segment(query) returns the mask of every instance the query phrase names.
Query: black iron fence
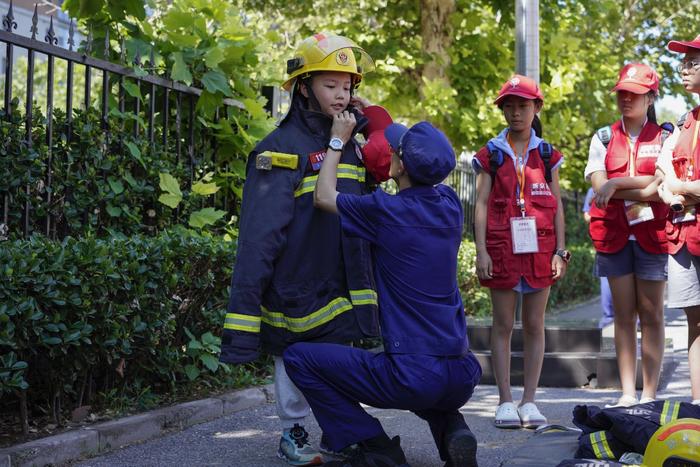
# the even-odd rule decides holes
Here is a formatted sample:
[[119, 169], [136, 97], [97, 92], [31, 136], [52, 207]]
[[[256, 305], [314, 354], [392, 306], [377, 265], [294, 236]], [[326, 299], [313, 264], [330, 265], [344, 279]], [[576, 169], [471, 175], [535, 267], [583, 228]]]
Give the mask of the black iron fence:
[[[11, 1], [8, 10], [3, 17], [0, 41], [5, 44], [4, 97], [3, 117], [8, 122], [20, 114], [23, 126], [22, 145], [26, 150], [41, 145], [43, 149], [39, 153], [44, 173], [31, 183], [27, 180], [21, 188], [0, 190], [0, 239], [5, 238], [16, 227], [24, 237], [37, 231], [56, 238], [56, 219], [62, 216], [61, 211], [56, 205], [55, 167], [64, 161], [54, 161], [56, 140], [61, 139], [63, 144], [70, 143], [75, 134], [72, 127], [74, 122], [74, 81], [77, 73], [76, 66], [84, 68], [83, 102], [85, 111], [91, 109], [94, 76], [101, 77], [101, 89], [98, 97], [101, 131], [117, 139], [122, 149], [127, 150], [124, 144], [126, 135], [146, 137], [151, 145], [159, 144], [173, 153], [175, 164], [184, 165], [190, 183], [194, 180], [196, 168], [203, 164], [212, 167], [216, 161], [216, 139], [207, 142], [214, 150], [207, 153], [208, 160], [203, 160], [204, 154], [200, 152], [202, 133], [195, 112], [198, 97], [203, 91], [173, 81], [161, 75], [155, 64], [153, 47], [144, 62], [137, 50], [132, 63], [127, 63], [125, 40], [120, 40], [120, 63], [110, 62], [110, 36], [105, 35], [101, 59], [93, 56], [93, 39], [91, 31], [79, 51], [75, 50], [75, 27], [71, 19], [67, 42], [69, 49], [59, 48], [52, 17], [47, 31], [42, 35], [38, 30], [38, 14], [35, 6], [29, 38], [18, 34]], [[42, 137], [39, 142], [33, 129], [36, 124], [35, 73], [37, 59], [46, 62], [47, 78]], [[24, 101], [24, 109], [13, 109], [19, 100], [13, 94], [14, 69], [17, 49], [26, 50], [26, 95], [21, 97]], [[55, 127], [55, 100], [56, 61], [65, 61], [65, 76], [60, 76], [60, 82], [65, 84], [65, 115], [60, 128]], [[216, 110], [215, 121], [220, 117], [227, 118], [232, 108], [244, 109], [243, 104], [233, 99], [225, 99], [222, 107]], [[123, 120], [116, 128], [110, 117], [112, 110], [131, 113], [131, 124]], [[224, 194], [211, 200], [229, 213], [232, 199]], [[45, 209], [33, 209], [38, 193]], [[103, 141], [101, 151], [109, 151], [108, 145]], [[14, 157], [7, 150], [3, 157]], [[155, 121], [157, 115], [161, 122]]]

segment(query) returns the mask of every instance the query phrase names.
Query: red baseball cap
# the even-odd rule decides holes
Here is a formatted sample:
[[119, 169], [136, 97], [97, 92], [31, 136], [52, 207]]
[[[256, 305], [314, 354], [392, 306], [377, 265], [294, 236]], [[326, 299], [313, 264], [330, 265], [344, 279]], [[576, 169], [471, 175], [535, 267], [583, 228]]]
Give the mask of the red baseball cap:
[[645, 94], [651, 91], [658, 95], [659, 83], [659, 79], [655, 70], [647, 65], [638, 63], [631, 63], [624, 66], [620, 72], [617, 84], [610, 92], [623, 91], [628, 91], [637, 94]]
[[389, 179], [389, 170], [391, 162], [392, 151], [384, 134], [384, 130], [394, 122], [388, 112], [382, 106], [368, 106], [363, 109], [364, 116], [368, 118], [369, 121], [363, 131], [368, 142], [362, 147], [363, 162], [367, 171], [372, 175], [377, 182], [382, 182]]
[[690, 41], [670, 41], [667, 46], [669, 50], [680, 53], [688, 53], [692, 49], [700, 50], [700, 34], [694, 40]]
[[527, 99], [537, 99], [544, 100], [543, 94], [535, 80], [525, 76], [516, 74], [511, 77], [502, 87], [497, 98], [494, 102], [498, 107], [507, 96], [512, 95], [518, 96]]

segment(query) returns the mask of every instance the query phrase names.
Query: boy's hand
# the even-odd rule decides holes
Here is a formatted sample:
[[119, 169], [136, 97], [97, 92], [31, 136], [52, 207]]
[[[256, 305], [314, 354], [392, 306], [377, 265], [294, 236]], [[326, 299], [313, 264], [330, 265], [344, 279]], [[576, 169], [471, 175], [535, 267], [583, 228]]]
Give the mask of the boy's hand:
[[616, 182], [612, 179], [606, 182], [595, 194], [595, 202], [598, 207], [602, 209], [606, 208], [609, 201], [615, 193], [616, 189]]
[[352, 135], [352, 132], [356, 125], [356, 120], [354, 114], [346, 110], [341, 113], [334, 116], [333, 123], [331, 130], [331, 138], [335, 137], [340, 138], [345, 145], [349, 141]]
[[564, 275], [566, 271], [567, 265], [566, 261], [560, 256], [555, 254], [552, 258], [551, 263], [551, 268], [552, 274], [554, 281], [561, 279]]

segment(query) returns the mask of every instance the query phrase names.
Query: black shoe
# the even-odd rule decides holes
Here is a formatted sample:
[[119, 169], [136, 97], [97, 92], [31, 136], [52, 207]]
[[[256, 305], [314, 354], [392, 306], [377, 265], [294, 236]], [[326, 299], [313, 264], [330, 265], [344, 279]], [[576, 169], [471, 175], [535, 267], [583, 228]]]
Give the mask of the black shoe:
[[445, 441], [448, 457], [445, 467], [478, 467], [476, 458], [477, 446], [477, 442], [473, 433], [467, 428], [462, 427], [446, 435]]
[[403, 451], [400, 446], [400, 438], [397, 436], [390, 440], [386, 435], [377, 437], [358, 443], [358, 448], [354, 449], [350, 458], [342, 460], [331, 461], [323, 464], [323, 466], [332, 467], [409, 467]]

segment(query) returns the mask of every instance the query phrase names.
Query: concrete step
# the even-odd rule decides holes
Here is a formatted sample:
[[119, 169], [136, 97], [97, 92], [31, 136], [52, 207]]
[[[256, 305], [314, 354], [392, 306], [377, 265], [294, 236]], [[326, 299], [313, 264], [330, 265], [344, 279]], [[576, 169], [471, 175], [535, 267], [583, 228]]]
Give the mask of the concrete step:
[[[546, 324], [545, 329], [545, 352], [599, 352], [601, 348], [602, 336], [599, 328], [588, 325], [561, 324]], [[471, 350], [476, 351], [485, 351], [490, 350], [490, 341], [491, 327], [490, 323], [469, 323], [468, 328], [468, 334]], [[521, 326], [516, 325], [513, 330], [511, 345], [511, 351], [523, 351], [523, 332]]]
[[[619, 376], [616, 356], [614, 352], [545, 352], [539, 386], [544, 387], [581, 387], [590, 383], [595, 378], [592, 387], [605, 388], [620, 388]], [[495, 384], [495, 379], [492, 372], [490, 351], [472, 350], [482, 366], [481, 384]], [[523, 386], [523, 351], [512, 351], [511, 356], [511, 369], [510, 374], [511, 384], [515, 386]], [[664, 357], [661, 374], [661, 381], [668, 381], [670, 374], [676, 369], [677, 363], [672, 353], [667, 353]], [[641, 389], [642, 385], [641, 366], [641, 360], [637, 362], [637, 388]]]

